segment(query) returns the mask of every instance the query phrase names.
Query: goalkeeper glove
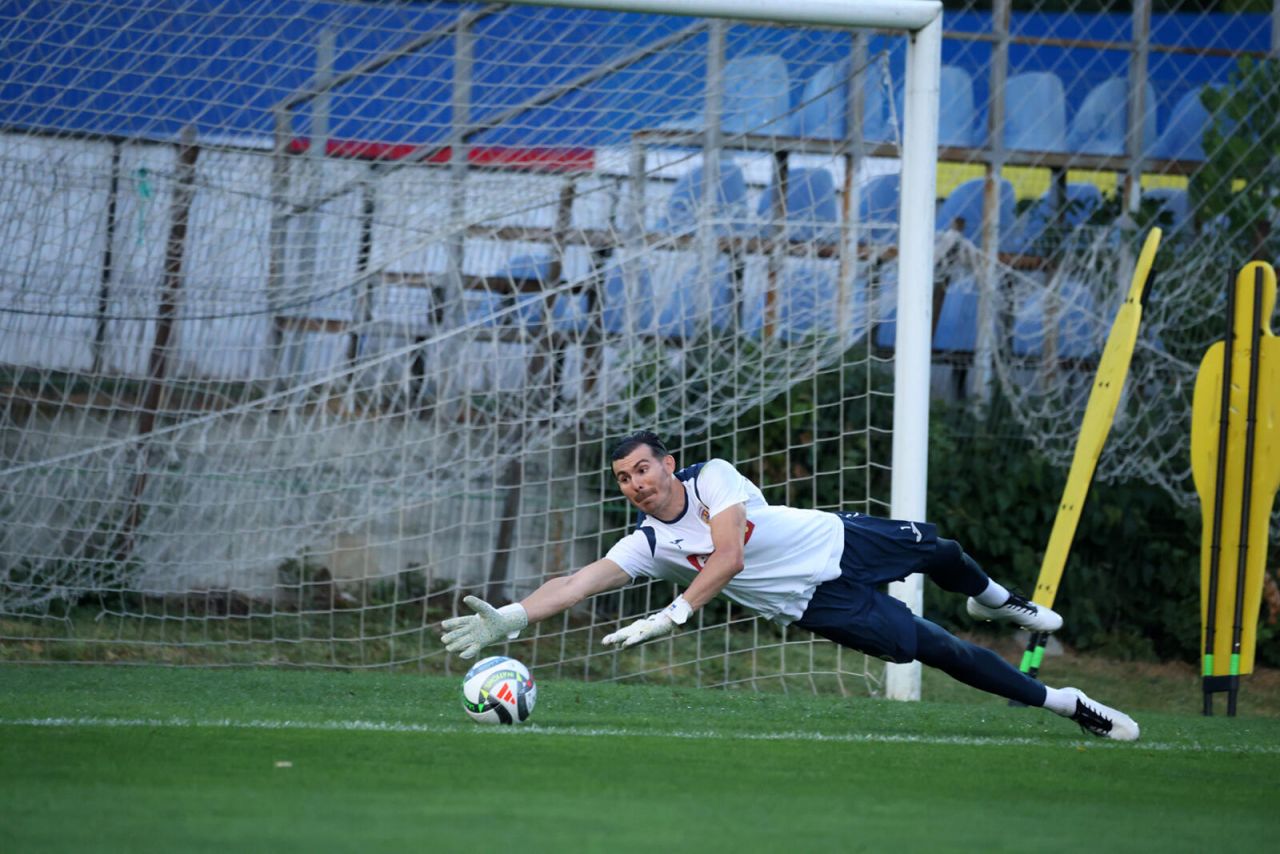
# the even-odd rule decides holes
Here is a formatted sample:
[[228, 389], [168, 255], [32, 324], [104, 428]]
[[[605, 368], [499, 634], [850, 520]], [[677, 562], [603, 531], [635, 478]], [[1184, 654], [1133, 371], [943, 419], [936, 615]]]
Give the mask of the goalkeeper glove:
[[669, 634], [679, 625], [683, 625], [692, 613], [692, 609], [682, 596], [678, 596], [671, 604], [661, 611], [636, 621], [621, 629], [604, 637], [601, 642], [606, 645], [620, 643], [623, 649], [648, 640]]
[[442, 621], [442, 627], [448, 632], [441, 637], [449, 652], [458, 653], [463, 659], [471, 659], [483, 646], [505, 639], [514, 639], [528, 624], [528, 616], [521, 604], [510, 604], [497, 609], [475, 596], [466, 596], [464, 600], [477, 614], [452, 618]]

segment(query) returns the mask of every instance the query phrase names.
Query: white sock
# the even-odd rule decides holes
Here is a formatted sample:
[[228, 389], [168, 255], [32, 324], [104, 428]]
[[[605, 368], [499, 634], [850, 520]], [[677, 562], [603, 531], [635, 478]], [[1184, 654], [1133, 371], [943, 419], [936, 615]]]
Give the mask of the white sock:
[[977, 602], [988, 607], [999, 607], [1005, 604], [1009, 597], [1009, 591], [1001, 585], [993, 580], [989, 579], [987, 588], [981, 593], [974, 597]]
[[1068, 717], [1075, 713], [1077, 698], [1075, 694], [1056, 688], [1046, 686], [1046, 696], [1043, 707], [1064, 717]]

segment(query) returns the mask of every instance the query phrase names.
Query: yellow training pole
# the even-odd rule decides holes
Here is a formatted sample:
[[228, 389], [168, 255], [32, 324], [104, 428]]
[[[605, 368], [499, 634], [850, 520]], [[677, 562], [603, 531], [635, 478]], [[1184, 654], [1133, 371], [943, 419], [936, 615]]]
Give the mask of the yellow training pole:
[[1275, 270], [1264, 262], [1252, 262], [1242, 269], [1233, 284], [1231, 338], [1213, 344], [1202, 359], [1193, 395], [1191, 438], [1192, 471], [1202, 510], [1201, 599], [1203, 670], [1206, 715], [1211, 713], [1211, 693], [1224, 690], [1234, 699], [1239, 675], [1253, 672], [1257, 626], [1265, 569], [1269, 519], [1280, 480], [1280, 342], [1269, 327], [1277, 296]]
[[[1153, 228], [1146, 238], [1133, 273], [1129, 290], [1112, 324], [1086, 408], [1068, 477], [1043, 560], [1033, 599], [1036, 603], [1052, 607], [1074, 535], [1095, 470], [1118, 407], [1139, 331], [1148, 280], [1162, 234], [1160, 228]], [[1043, 658], [1046, 636], [1042, 633], [1033, 633], [1019, 669], [1033, 676], [1037, 674]]]

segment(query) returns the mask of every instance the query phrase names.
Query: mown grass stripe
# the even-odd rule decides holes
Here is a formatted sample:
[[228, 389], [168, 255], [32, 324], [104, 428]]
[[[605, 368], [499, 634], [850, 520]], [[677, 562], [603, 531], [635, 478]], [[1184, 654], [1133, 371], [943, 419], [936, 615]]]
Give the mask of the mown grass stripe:
[[535, 736], [608, 737], [638, 737], [713, 740], [828, 742], [839, 743], [888, 743], [991, 747], [1014, 746], [1078, 747], [1186, 752], [1231, 753], [1280, 755], [1280, 745], [1254, 745], [1238, 747], [1169, 742], [1144, 742], [1124, 744], [1098, 739], [1064, 741], [1021, 737], [979, 736], [939, 736], [883, 733], [753, 732], [704, 730], [684, 731], [655, 731], [610, 727], [545, 727], [532, 724], [516, 727], [484, 727], [471, 724], [429, 724], [360, 720], [335, 720], [321, 721], [158, 718], [50, 717], [46, 718], [0, 718], [0, 726], [56, 728], [211, 728], [232, 729], [417, 733], [437, 735], [477, 735], [502, 734]]

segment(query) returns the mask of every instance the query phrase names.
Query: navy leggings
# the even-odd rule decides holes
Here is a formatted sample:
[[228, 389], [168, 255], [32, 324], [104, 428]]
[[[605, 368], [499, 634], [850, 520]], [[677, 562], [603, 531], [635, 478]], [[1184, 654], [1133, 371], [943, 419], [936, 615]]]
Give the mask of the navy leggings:
[[[916, 633], [916, 660], [943, 671], [964, 684], [1032, 706], [1043, 706], [1046, 694], [1045, 686], [1021, 672], [992, 651], [957, 638], [938, 625], [917, 616], [914, 620]], [[935, 552], [920, 569], [944, 590], [974, 597], [986, 588], [988, 577], [955, 541], [939, 538]]]

